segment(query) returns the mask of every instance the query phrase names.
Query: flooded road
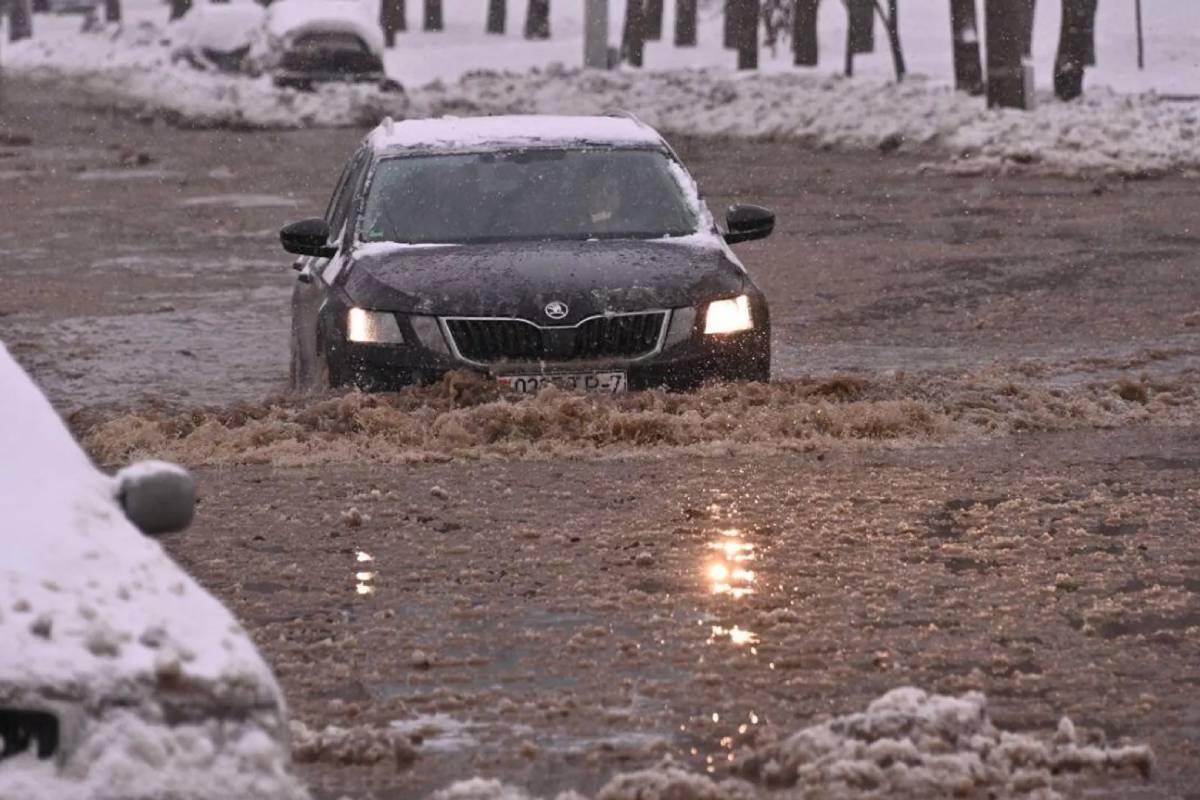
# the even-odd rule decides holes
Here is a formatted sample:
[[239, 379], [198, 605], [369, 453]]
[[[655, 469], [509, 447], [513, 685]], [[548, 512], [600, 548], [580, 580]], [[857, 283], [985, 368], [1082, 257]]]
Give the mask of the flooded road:
[[[777, 235], [738, 250], [772, 301], [776, 381], [768, 387], [711, 387], [686, 395], [500, 397], [493, 385], [465, 379], [389, 397], [284, 398], [291, 269], [275, 238], [281, 223], [319, 213], [360, 131], [186, 131], [111, 111], [73, 89], [8, 81], [1, 128], [28, 132], [32, 144], [1, 144], [0, 337], [43, 386], [102, 465], [159, 455], [194, 467], [202, 496], [195, 527], [166, 546], [244, 620], [281, 679], [297, 722], [298, 757], [317, 798], [416, 798], [469, 776], [494, 777], [543, 797], [571, 788], [592, 795], [614, 775], [671, 760], [690, 774], [764, 781], [755, 765], [791, 732], [861, 710], [885, 692], [906, 685], [957, 696], [982, 690], [997, 727], [1052, 738], [1068, 714], [1085, 744], [1150, 744], [1156, 760], [1149, 781], [1106, 765], [1089, 797], [1180, 797], [1200, 779], [1200, 721], [1195, 702], [1200, 641], [1200, 303], [1200, 183], [1179, 179], [1116, 183], [1017, 176], [960, 178], [922, 173], [920, 158], [819, 152], [774, 142], [675, 141], [717, 210], [736, 199], [776, 208]], [[334, 758], [311, 740], [330, 724], [363, 738], [403, 735], [396, 757], [372, 761], [353, 748]], [[709, 795], [694, 789], [672, 797], [740, 797], [732, 788]], [[827, 796], [872, 797], [864, 785]]]

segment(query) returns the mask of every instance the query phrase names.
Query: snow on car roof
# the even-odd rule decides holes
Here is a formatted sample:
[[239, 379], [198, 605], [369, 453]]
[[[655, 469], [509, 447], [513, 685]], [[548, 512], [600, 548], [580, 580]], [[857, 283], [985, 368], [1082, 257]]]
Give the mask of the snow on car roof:
[[512, 147], [578, 143], [657, 146], [663, 143], [661, 136], [649, 126], [632, 117], [624, 116], [579, 116], [514, 115], [482, 117], [445, 117], [429, 119], [412, 119], [395, 122], [386, 120], [369, 135], [369, 142], [376, 152], [394, 149], [447, 149]]
[[384, 36], [376, 15], [372, 13], [365, 0], [278, 0], [267, 8], [267, 28], [270, 35], [280, 38], [303, 32], [335, 31], [356, 34], [377, 56], [384, 52]]
[[115, 497], [116, 481], [93, 466], [45, 397], [0, 343], [0, 477], [0, 642], [0, 704], [29, 701], [47, 692], [77, 702], [107, 698], [139, 702], [152, 695], [166, 676], [190, 686], [197, 701], [222, 699], [233, 703], [274, 704], [280, 702], [279, 687], [246, 633], [225, 608], [176, 565], [157, 542], [141, 534], [125, 517]]

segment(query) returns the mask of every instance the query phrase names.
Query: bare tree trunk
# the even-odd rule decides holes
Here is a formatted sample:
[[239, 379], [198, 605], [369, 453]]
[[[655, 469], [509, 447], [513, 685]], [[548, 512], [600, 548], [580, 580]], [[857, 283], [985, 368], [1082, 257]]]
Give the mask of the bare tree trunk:
[[380, 23], [384, 33], [386, 47], [390, 48], [395, 47], [396, 33], [407, 30], [406, 20], [406, 0], [382, 0], [380, 10]]
[[506, 0], [489, 0], [487, 16], [487, 33], [494, 34], [504, 34], [506, 29], [506, 19], [507, 13]]
[[1024, 109], [1032, 108], [1031, 76], [1026, 71], [1023, 56], [1022, 14], [1019, 9], [1023, 0], [985, 0], [985, 19], [988, 105]]
[[9, 0], [9, 40], [13, 42], [32, 37], [32, 6], [30, 0]]
[[873, 0], [847, 0], [849, 45], [855, 54], [874, 52], [874, 13]]
[[674, 44], [678, 47], [696, 46], [697, 42], [697, 0], [676, 0]]
[[886, 13], [879, 1], [875, 0], [875, 8], [884, 24], [888, 37], [890, 50], [897, 82], [901, 82], [906, 74], [906, 67], [899, 34], [898, 9], [898, 0], [888, 0], [888, 9]]
[[760, 13], [760, 0], [735, 0], [734, 6], [735, 14], [735, 39], [737, 50], [737, 70], [752, 70], [758, 68], [759, 33]]
[[736, 23], [737, 5], [738, 0], [724, 0], [723, 5], [723, 47], [730, 49], [735, 48], [737, 44], [736, 35], [737, 25]]
[[1022, 53], [1027, 58], [1032, 56], [1033, 29], [1036, 5], [1036, 0], [1019, 0], [1018, 9], [1021, 16], [1020, 20], [1022, 43]]
[[645, 4], [643, 12], [646, 41], [661, 41], [663, 34], [664, 0], [644, 0]]
[[529, 0], [524, 33], [525, 39], [550, 39], [550, 27], [549, 8], [550, 0]]
[[1056, 96], [1063, 100], [1072, 100], [1082, 96], [1084, 71], [1089, 55], [1094, 55], [1094, 21], [1096, 10], [1096, 0], [1063, 0], [1062, 24], [1054, 69], [1054, 87]]
[[105, 21], [111, 23], [120, 23], [122, 19], [122, 15], [121, 0], [104, 0], [105, 17]]
[[169, 20], [172, 21], [179, 19], [186, 15], [192, 6], [192, 0], [170, 0], [171, 10]]
[[817, 24], [818, 0], [796, 0], [793, 12], [793, 42], [794, 64], [800, 66], [817, 66], [819, 55]]
[[443, 19], [442, 0], [424, 0], [424, 5], [423, 26], [425, 31], [443, 31]]
[[984, 90], [984, 85], [980, 53], [979, 31], [977, 21], [975, 0], [950, 0], [950, 9], [956, 89], [972, 95], [981, 95]]
[[639, 0], [627, 0], [622, 35], [621, 56], [622, 60], [634, 67], [642, 67], [644, 62], [644, 6]]

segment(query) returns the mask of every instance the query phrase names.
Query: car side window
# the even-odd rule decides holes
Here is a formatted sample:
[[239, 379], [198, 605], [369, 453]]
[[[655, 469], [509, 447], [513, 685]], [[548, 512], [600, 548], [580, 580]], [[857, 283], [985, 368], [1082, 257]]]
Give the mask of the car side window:
[[366, 150], [356, 155], [347, 167], [339, 186], [332, 199], [326, 216], [332, 236], [340, 236], [352, 205], [355, 193], [361, 182], [361, 178], [369, 160], [369, 154]]

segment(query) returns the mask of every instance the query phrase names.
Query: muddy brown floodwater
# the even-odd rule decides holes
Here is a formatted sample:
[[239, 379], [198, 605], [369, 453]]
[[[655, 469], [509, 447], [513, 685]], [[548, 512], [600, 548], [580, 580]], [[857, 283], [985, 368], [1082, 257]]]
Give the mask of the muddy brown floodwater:
[[[390, 397], [282, 397], [291, 275], [274, 237], [281, 222], [318, 212], [359, 131], [185, 131], [65, 86], [7, 79], [0, 121], [0, 337], [39, 380], [97, 460], [109, 467], [145, 455], [173, 458], [195, 467], [203, 493], [195, 527], [165, 546], [245, 622], [282, 681], [297, 723], [297, 756], [316, 797], [418, 798], [463, 777], [494, 777], [542, 796], [572, 788], [591, 795], [614, 775], [672, 760], [697, 774], [746, 776], [745, 758], [794, 730], [856, 710], [901, 685], [956, 695], [980, 689], [999, 728], [1049, 735], [1067, 714], [1088, 742], [1149, 744], [1155, 756], [1150, 776], [1101, 775], [1088, 797], [1195, 797], [1200, 771], [1200, 183], [1179, 178], [1132, 182], [1035, 177], [955, 178], [926, 172], [920, 158], [812, 151], [794, 143], [675, 140], [717, 208], [732, 199], [763, 202], [780, 212], [778, 234], [741, 252], [772, 300], [777, 380], [769, 387], [710, 387], [689, 395], [507, 397], [470, 378]], [[313, 735], [332, 723], [369, 744], [390, 728], [413, 741], [384, 757], [367, 746], [323, 747]]]

